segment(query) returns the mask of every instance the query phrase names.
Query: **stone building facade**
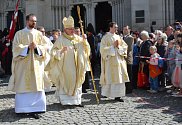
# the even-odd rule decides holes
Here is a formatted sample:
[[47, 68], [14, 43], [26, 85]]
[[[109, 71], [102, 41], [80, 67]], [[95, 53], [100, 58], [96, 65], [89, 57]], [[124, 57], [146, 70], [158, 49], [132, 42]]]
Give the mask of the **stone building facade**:
[[[181, 3], [180, 0], [20, 0], [19, 11], [19, 20], [18, 24], [19, 30], [25, 26], [25, 16], [30, 13], [37, 15], [38, 21], [38, 25], [45, 26], [46, 30], [59, 29], [63, 29], [62, 21], [63, 17], [70, 15], [74, 17], [76, 26], [79, 26], [78, 21], [78, 17], [77, 13], [76, 6], [79, 5], [81, 10], [81, 16], [84, 23], [84, 28], [90, 23], [92, 23], [94, 27], [97, 32], [101, 29], [106, 31], [108, 22], [113, 21], [117, 22], [121, 29], [124, 25], [128, 25], [134, 30], [140, 30], [144, 29], [150, 31], [151, 24], [155, 29], [165, 26], [174, 22], [178, 16], [180, 17], [177, 9], [175, 9], [175, 5], [179, 5], [177, 2]], [[0, 29], [7, 27], [9, 27], [11, 19], [17, 0], [0, 0]], [[177, 12], [177, 16], [175, 15]]]

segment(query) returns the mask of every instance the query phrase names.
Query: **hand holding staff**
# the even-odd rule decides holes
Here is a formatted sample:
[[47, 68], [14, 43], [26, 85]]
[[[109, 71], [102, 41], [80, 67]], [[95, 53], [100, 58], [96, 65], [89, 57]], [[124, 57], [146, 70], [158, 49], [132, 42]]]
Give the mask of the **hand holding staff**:
[[[93, 74], [91, 65], [89, 57], [88, 58], [89, 64], [91, 73], [92, 81], [94, 89], [97, 102], [98, 105], [99, 103], [99, 99], [97, 93], [96, 87]], [[81, 19], [80, 12], [80, 8], [81, 7], [77, 6], [77, 10], [79, 19], [80, 26], [82, 34], [83, 35], [84, 35], [83, 24], [82, 26], [83, 21]]]

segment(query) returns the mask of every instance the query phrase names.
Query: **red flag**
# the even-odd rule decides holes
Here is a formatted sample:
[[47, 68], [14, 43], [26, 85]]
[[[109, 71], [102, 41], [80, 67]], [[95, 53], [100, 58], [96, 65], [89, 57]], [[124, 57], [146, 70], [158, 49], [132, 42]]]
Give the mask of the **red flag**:
[[9, 31], [9, 38], [8, 36], [9, 41], [12, 41], [14, 36], [16, 25], [18, 14], [18, 8], [20, 0], [18, 0], [16, 4], [16, 9], [15, 7], [14, 15], [12, 17], [11, 23]]

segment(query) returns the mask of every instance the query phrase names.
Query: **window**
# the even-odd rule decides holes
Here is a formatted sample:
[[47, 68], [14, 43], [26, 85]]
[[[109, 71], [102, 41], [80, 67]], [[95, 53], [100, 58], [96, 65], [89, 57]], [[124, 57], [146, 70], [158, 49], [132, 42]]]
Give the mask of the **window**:
[[135, 11], [136, 23], [144, 23], [145, 21], [145, 15], [144, 10], [137, 10], [139, 11]]

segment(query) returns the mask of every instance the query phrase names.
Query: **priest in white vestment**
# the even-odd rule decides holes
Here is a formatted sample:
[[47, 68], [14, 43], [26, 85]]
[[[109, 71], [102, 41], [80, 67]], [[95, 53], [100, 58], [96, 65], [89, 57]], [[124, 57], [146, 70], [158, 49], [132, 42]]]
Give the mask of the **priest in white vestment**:
[[122, 39], [119, 35], [116, 34], [118, 26], [117, 25], [115, 22], [111, 22], [109, 25], [109, 32], [106, 33], [103, 37], [101, 41], [100, 49], [101, 57], [101, 72], [100, 83], [102, 87], [101, 91], [101, 95], [104, 96], [111, 98], [113, 98], [118, 101], [123, 102], [123, 98], [122, 100], [121, 97], [125, 96], [125, 82], [128, 82], [129, 80], [128, 74], [127, 71], [127, 67], [125, 59], [127, 52], [127, 45]]
[[[44, 64], [45, 68], [49, 63], [50, 59], [50, 53], [53, 46], [53, 44], [50, 39], [46, 36], [45, 35], [45, 28], [42, 26], [38, 26], [37, 29], [38, 30], [41, 32], [46, 42], [46, 50], [47, 50], [46, 54], [46, 58], [44, 63], [46, 64]], [[46, 70], [46, 68], [44, 70], [44, 78], [45, 92], [47, 92], [51, 91], [52, 83], [49, 77], [49, 70]]]
[[44, 73], [44, 62], [46, 58], [46, 42], [42, 34], [38, 30], [34, 29], [36, 25], [37, 19], [35, 15], [34, 14], [30, 14], [26, 16], [26, 27], [16, 33], [13, 42], [13, 47], [12, 52], [13, 50], [12, 71], [12, 75], [9, 82], [8, 89], [13, 91], [16, 92], [15, 99], [15, 113], [20, 114], [24, 114], [32, 116], [37, 119], [40, 117], [38, 113], [47, 111], [46, 110], [46, 98], [44, 90], [44, 83], [43, 79]]
[[90, 48], [88, 43], [85, 38], [82, 38], [74, 33], [74, 20], [70, 15], [68, 18], [64, 17], [63, 22], [64, 28], [64, 32], [58, 39], [54, 44], [52, 49], [51, 52], [50, 72], [51, 80], [56, 86], [56, 94], [55, 92], [56, 97], [60, 102], [63, 105], [74, 105], [82, 107], [81, 103], [82, 89], [82, 85], [85, 79], [85, 75], [87, 68], [88, 57], [90, 52]]

